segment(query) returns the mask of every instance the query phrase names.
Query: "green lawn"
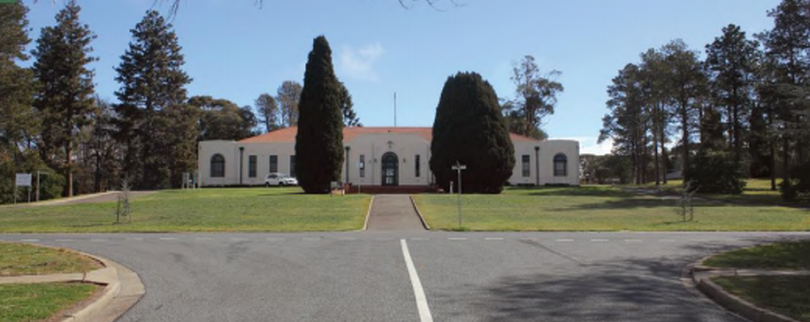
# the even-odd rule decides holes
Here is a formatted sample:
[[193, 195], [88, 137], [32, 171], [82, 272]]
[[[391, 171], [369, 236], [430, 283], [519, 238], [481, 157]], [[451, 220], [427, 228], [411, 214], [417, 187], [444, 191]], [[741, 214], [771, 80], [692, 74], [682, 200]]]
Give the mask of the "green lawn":
[[37, 275], [41, 275], [61, 273], [81, 273], [91, 271], [102, 267], [100, 264], [94, 260], [76, 253], [61, 249], [56, 249], [20, 244], [0, 243], [0, 276]]
[[51, 284], [10, 284], [0, 285], [0, 321], [7, 322], [45, 321], [61, 311], [67, 309], [89, 298], [99, 286], [91, 284], [67, 283], [53, 283]]
[[[745, 205], [703, 201], [696, 203], [695, 222], [683, 222], [676, 211], [676, 200], [663, 200], [659, 197], [637, 195], [607, 186], [584, 186], [556, 188], [547, 187], [537, 188], [509, 187], [501, 195], [466, 195], [462, 196], [464, 229], [487, 231], [607, 231], [629, 230], [638, 231], [810, 231], [810, 210], [766, 205]], [[415, 196], [418, 206], [431, 228], [445, 230], [458, 229], [456, 196], [445, 194], [424, 194]]]
[[789, 269], [810, 270], [810, 241], [800, 241], [802, 242], [779, 243], [732, 251], [717, 255], [705, 261], [704, 264], [709, 266], [718, 267], [747, 268], [776, 269]]
[[132, 223], [114, 224], [116, 203], [85, 204], [7, 209], [0, 209], [0, 233], [20, 232], [67, 232], [71, 233], [98, 232], [187, 232], [210, 231], [340, 231], [361, 229], [370, 200], [369, 195], [351, 195], [331, 197], [327, 195], [306, 195], [298, 188], [210, 188], [199, 190], [168, 190], [134, 199], [132, 203]]
[[810, 322], [810, 277], [762, 276], [758, 277], [721, 277], [715, 278], [712, 280], [727, 291], [759, 306], [801, 321]]
[[[798, 204], [784, 201], [779, 190], [771, 191], [770, 179], [747, 179], [743, 194], [739, 195], [719, 194], [698, 194], [699, 197], [742, 205], [760, 205], [765, 206], [769, 205], [788, 206], [803, 206]], [[658, 188], [666, 193], [675, 194], [680, 194], [682, 191], [683, 180], [671, 180], [666, 185], [662, 185]], [[620, 187], [629, 188], [638, 188], [651, 189], [655, 188], [654, 183], [642, 185], [625, 185]], [[777, 187], [781, 183], [781, 179], [776, 180]]]

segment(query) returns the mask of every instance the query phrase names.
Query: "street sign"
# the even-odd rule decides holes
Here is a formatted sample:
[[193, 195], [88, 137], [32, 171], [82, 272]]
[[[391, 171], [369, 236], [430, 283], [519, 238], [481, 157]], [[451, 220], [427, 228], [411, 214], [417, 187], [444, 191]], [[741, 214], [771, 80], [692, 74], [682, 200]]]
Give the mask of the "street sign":
[[456, 165], [454, 166], [452, 166], [452, 170], [466, 170], [467, 168], [467, 166], [465, 165], [459, 165], [461, 166]]
[[357, 164], [357, 168], [359, 169], [363, 169], [364, 167], [364, 163], [362, 162], [358, 162]]
[[31, 187], [32, 175], [29, 173], [17, 173], [16, 176], [15, 180], [16, 186], [21, 187]]

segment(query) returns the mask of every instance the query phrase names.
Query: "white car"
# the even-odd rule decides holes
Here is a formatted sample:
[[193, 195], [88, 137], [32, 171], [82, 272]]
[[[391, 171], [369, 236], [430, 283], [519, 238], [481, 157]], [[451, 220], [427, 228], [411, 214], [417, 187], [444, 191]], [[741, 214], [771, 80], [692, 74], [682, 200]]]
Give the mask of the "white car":
[[266, 176], [265, 181], [265, 186], [291, 186], [298, 185], [298, 182], [296, 178], [293, 178], [283, 173], [271, 173]]

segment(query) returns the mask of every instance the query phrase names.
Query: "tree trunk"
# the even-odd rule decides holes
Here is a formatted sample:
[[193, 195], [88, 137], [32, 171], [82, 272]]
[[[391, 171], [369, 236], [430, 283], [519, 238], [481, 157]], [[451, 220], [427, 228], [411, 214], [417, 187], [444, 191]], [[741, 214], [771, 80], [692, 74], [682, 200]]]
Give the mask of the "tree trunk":
[[71, 159], [72, 149], [69, 142], [66, 148], [66, 157], [65, 170], [66, 184], [64, 196], [69, 198], [73, 196], [73, 182], [72, 165], [72, 161]]
[[682, 101], [681, 106], [682, 132], [682, 148], [683, 154], [682, 158], [681, 173], [684, 184], [690, 179], [687, 174], [689, 167], [689, 148], [690, 142], [689, 138], [688, 117], [687, 104]]
[[789, 150], [790, 150], [788, 137], [784, 137], [783, 140], [783, 182], [788, 182], [790, 179], [790, 173], [789, 169], [790, 161], [789, 163], [790, 154]]

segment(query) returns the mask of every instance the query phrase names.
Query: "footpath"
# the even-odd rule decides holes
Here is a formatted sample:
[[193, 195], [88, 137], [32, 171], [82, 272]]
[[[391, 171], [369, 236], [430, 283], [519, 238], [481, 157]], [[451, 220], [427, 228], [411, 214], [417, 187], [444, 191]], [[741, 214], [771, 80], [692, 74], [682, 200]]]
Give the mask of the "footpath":
[[373, 231], [423, 231], [427, 228], [410, 195], [375, 195], [372, 200], [372, 204], [370, 208], [366, 230]]
[[139, 301], [145, 293], [145, 288], [137, 274], [121, 265], [103, 258], [87, 254], [79, 253], [85, 256], [92, 258], [101, 263], [105, 267], [86, 273], [39, 275], [0, 277], [0, 284], [64, 283], [73, 282], [91, 283], [104, 287], [92, 302], [83, 307], [73, 311], [64, 313], [65, 315], [58, 320], [64, 322], [112, 322], [122, 315]]

